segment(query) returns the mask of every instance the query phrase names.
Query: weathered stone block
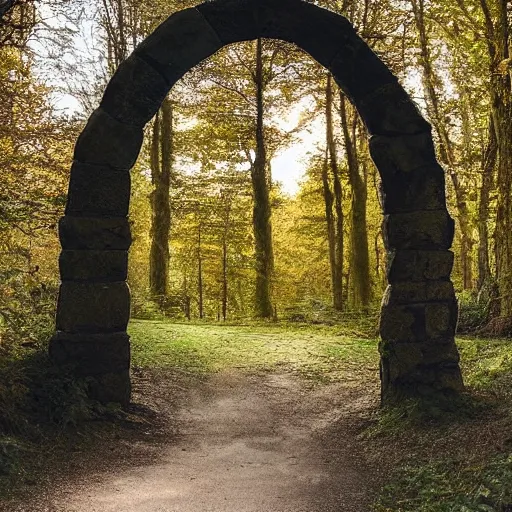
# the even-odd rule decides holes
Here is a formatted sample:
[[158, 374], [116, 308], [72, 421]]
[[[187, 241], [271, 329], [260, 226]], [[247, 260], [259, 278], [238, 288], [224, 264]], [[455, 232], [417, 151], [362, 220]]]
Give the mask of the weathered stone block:
[[93, 217], [107, 216], [118, 217], [125, 217], [128, 213], [130, 197], [130, 172], [116, 170], [109, 167], [86, 164], [75, 161], [72, 166], [70, 180], [66, 213], [76, 216]]
[[456, 301], [454, 298], [453, 300], [440, 303], [427, 304], [425, 307], [425, 317], [426, 333], [429, 339], [435, 340], [438, 339], [449, 339], [454, 337], [456, 330], [458, 315], [458, 306]]
[[388, 257], [388, 282], [393, 283], [404, 281], [443, 280], [449, 279], [453, 267], [454, 259], [454, 254], [450, 251], [424, 251], [404, 250], [390, 251]]
[[98, 165], [106, 165], [116, 169], [130, 170], [136, 162], [143, 140], [143, 133], [142, 128], [122, 123], [113, 118], [99, 107], [90, 117], [86, 126], [80, 135], [75, 146], [74, 159], [80, 162]]
[[402, 305], [417, 303], [437, 302], [455, 300], [455, 294], [453, 284], [448, 280], [443, 281], [426, 281], [422, 282], [404, 281], [392, 284], [387, 287], [384, 300], [385, 304]]
[[422, 134], [413, 136], [392, 137], [372, 136], [370, 140], [370, 152], [382, 178], [381, 191], [385, 213], [391, 213], [424, 210], [444, 209], [446, 203], [445, 184], [445, 177], [444, 170], [436, 163], [434, 148], [430, 134]]
[[90, 376], [94, 375], [121, 372], [129, 369], [130, 363], [130, 345], [128, 335], [124, 332], [119, 332], [104, 334], [77, 334], [62, 332], [57, 332], [50, 341], [50, 355], [55, 362], [60, 365], [73, 365], [80, 376]]
[[118, 403], [124, 406], [128, 406], [130, 402], [131, 392], [131, 386], [129, 370], [125, 370], [119, 372], [96, 375], [89, 379], [89, 393], [91, 397], [103, 403]]
[[387, 214], [425, 210], [436, 210], [443, 209], [446, 203], [445, 184], [445, 178], [443, 169], [437, 165], [409, 172], [398, 172], [393, 175], [383, 176], [380, 186], [381, 197], [384, 213]]
[[224, 45], [241, 41], [253, 40], [259, 37], [259, 29], [257, 19], [257, 6], [255, 0], [229, 0], [227, 1], [209, 1], [197, 6], [197, 8], [209, 23]]
[[115, 119], [121, 122], [142, 127], [155, 115], [164, 99], [171, 88], [163, 76], [150, 65], [133, 53], [129, 58], [122, 63], [110, 81], [105, 91], [101, 104], [102, 109]]
[[86, 281], [109, 282], [119, 282], [127, 279], [128, 257], [128, 252], [120, 250], [91, 250], [87, 251], [83, 250], [65, 250], [61, 252], [59, 262], [61, 279], [64, 281]]
[[385, 215], [383, 227], [384, 240], [387, 248], [391, 250], [444, 250], [450, 248], [453, 240], [454, 232], [454, 222], [449, 215], [447, 210], [437, 210], [421, 211], [405, 213], [397, 213]]
[[[366, 125], [370, 134], [396, 136], [394, 135], [408, 134], [429, 133], [431, 129], [430, 125], [423, 117], [415, 104], [400, 84], [396, 81], [387, 83], [381, 78], [382, 85], [374, 88], [367, 86], [363, 89], [364, 96], [359, 95], [356, 101], [358, 110]], [[371, 63], [363, 63], [370, 70]]]
[[85, 283], [68, 281], [61, 284], [57, 308], [57, 330], [68, 332], [83, 333], [95, 333], [125, 331], [128, 324], [130, 313], [130, 294], [128, 286], [125, 282], [113, 283]]
[[460, 358], [457, 348], [453, 339], [442, 343], [433, 343], [428, 341], [411, 343], [385, 343], [381, 342], [379, 346], [379, 351], [383, 357], [386, 357], [389, 362], [389, 375], [392, 380], [400, 379], [414, 380], [421, 382], [430, 381], [432, 377], [431, 372], [427, 371], [428, 378], [421, 375], [425, 368], [434, 366], [458, 364]]
[[392, 176], [399, 172], [407, 173], [427, 167], [435, 167], [437, 163], [434, 145], [430, 131], [412, 135], [388, 136], [374, 135], [370, 137], [369, 143], [370, 153], [373, 160], [384, 178]]
[[453, 338], [450, 338], [441, 342], [436, 342], [428, 341], [422, 344], [421, 343], [421, 348], [423, 356], [423, 364], [430, 365], [441, 365], [458, 364], [460, 360], [460, 356], [457, 347]]
[[171, 86], [188, 71], [196, 65], [219, 50], [224, 45], [210, 24], [196, 8], [190, 8], [178, 12], [172, 15], [165, 21], [146, 39], [137, 47], [136, 52], [145, 56], [144, 60], [151, 62], [167, 80]]
[[[344, 92], [359, 109], [361, 101], [376, 91], [391, 85], [396, 88], [397, 79], [389, 69], [359, 36], [349, 35], [343, 45], [339, 47], [336, 55], [328, 67], [337, 83]], [[374, 125], [385, 124], [385, 119], [376, 121], [374, 114], [362, 105], [360, 113], [368, 128], [370, 133], [374, 133]]]
[[60, 219], [59, 228], [59, 235], [61, 244], [63, 249], [76, 250], [128, 250], [131, 244], [131, 236], [129, 223], [126, 218], [96, 218], [84, 217], [66, 216]]
[[259, 32], [262, 37], [280, 39], [294, 43], [308, 53], [323, 66], [329, 67], [339, 52], [347, 46], [364, 44], [357, 35], [350, 22], [345, 18], [328, 10], [300, 0], [259, 0], [256, 4], [258, 8], [258, 16]]
[[384, 342], [403, 343], [412, 343], [426, 340], [425, 317], [425, 307], [423, 304], [413, 305], [401, 305], [387, 304], [385, 296], [382, 308], [380, 322], [380, 334]]

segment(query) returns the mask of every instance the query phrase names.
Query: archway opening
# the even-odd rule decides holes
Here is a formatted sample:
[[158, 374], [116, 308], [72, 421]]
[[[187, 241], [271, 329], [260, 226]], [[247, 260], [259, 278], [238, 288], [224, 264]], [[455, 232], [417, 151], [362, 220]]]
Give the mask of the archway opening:
[[173, 14], [123, 62], [107, 87], [100, 106], [92, 115], [76, 144], [66, 213], [60, 224], [61, 255], [60, 264], [62, 282], [57, 311], [57, 330], [49, 349], [56, 362], [74, 364], [79, 374], [93, 377], [95, 394], [100, 400], [127, 403], [130, 398], [130, 344], [126, 331], [130, 314], [130, 293], [126, 283], [128, 250], [132, 242], [127, 217], [130, 193], [130, 171], [136, 160], [142, 144], [144, 125], [154, 116], [171, 87], [190, 69], [228, 44], [260, 38], [280, 39], [296, 44], [331, 72], [335, 80], [357, 109], [370, 135], [370, 153], [381, 175], [384, 222], [383, 229], [388, 259], [388, 286], [382, 304], [380, 330], [382, 400], [392, 400], [405, 396], [456, 392], [463, 388], [454, 338], [457, 315], [457, 304], [450, 276], [454, 255], [449, 251], [453, 238], [454, 224], [446, 208], [444, 172], [436, 160], [430, 128], [393, 74], [358, 35], [346, 18], [301, 0], [216, 0]]

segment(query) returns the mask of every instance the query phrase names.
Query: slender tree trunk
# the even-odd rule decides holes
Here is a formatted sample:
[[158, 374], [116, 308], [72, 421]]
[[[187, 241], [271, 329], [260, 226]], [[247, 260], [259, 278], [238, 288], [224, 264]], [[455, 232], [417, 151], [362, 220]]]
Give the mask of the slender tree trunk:
[[198, 263], [198, 298], [199, 318], [202, 319], [204, 318], [204, 303], [203, 292], [204, 294], [203, 285], [203, 280], [202, 257], [202, 243], [201, 234], [202, 227], [200, 222], [198, 225], [197, 255]]
[[343, 308], [343, 271], [344, 249], [344, 219], [342, 189], [337, 159], [336, 144], [334, 137], [333, 116], [333, 101], [332, 76], [329, 72], [327, 79], [326, 94], [326, 134], [329, 165], [333, 179], [335, 222], [335, 268], [333, 286], [333, 298], [334, 308], [340, 312]]
[[152, 216], [152, 237], [150, 253], [150, 291], [153, 296], [162, 302], [167, 294], [170, 255], [169, 250], [170, 222], [170, 180], [172, 165], [172, 111], [170, 102], [167, 98], [162, 104], [161, 111], [154, 122], [151, 152], [151, 162], [152, 180], [154, 188], [151, 196]]
[[334, 198], [331, 190], [328, 172], [328, 155], [326, 150], [326, 154], [322, 168], [322, 180], [326, 222], [329, 259], [331, 274], [331, 284], [333, 299], [333, 307], [336, 307], [334, 289], [335, 291], [337, 285], [336, 258], [336, 243], [335, 238], [336, 234], [333, 211]]
[[188, 290], [188, 283], [187, 276], [185, 273], [183, 283], [183, 301], [184, 313], [186, 317], [189, 322], [191, 319], [191, 301], [190, 296]]
[[467, 200], [467, 192], [461, 184], [456, 171], [456, 160], [453, 145], [444, 120], [435, 86], [439, 81], [433, 68], [424, 15], [424, 0], [411, 0], [420, 46], [420, 61], [423, 73], [423, 79], [429, 115], [439, 139], [439, 153], [440, 159], [451, 179], [454, 189], [457, 211], [461, 249], [460, 254], [464, 289], [469, 289], [473, 287], [473, 272], [472, 255], [474, 242], [471, 233], [471, 222]]
[[479, 235], [478, 256], [478, 275], [477, 288], [479, 292], [484, 286], [489, 284], [491, 277], [489, 254], [489, 235], [488, 230], [489, 212], [490, 194], [494, 184], [494, 175], [496, 163], [497, 151], [497, 145], [496, 134], [492, 117], [489, 124], [489, 133], [487, 146], [483, 156], [482, 169], [482, 185], [481, 183], [478, 211], [478, 231]]
[[222, 271], [222, 317], [225, 322], [227, 318], [228, 291], [228, 287], [227, 264], [228, 259], [227, 256], [227, 247], [226, 234], [225, 232], [223, 242], [223, 248]]
[[262, 318], [271, 318], [273, 313], [271, 298], [272, 286], [273, 262], [272, 232], [271, 223], [271, 209], [269, 189], [269, 181], [264, 128], [264, 100], [263, 95], [264, 89], [262, 39], [257, 39], [255, 83], [256, 87], [257, 110], [256, 131], [256, 147], [255, 158], [251, 171], [254, 200], [253, 221], [255, 244], [256, 274], [256, 316]]
[[356, 308], [368, 308], [371, 300], [371, 288], [369, 262], [369, 252], [367, 226], [367, 186], [365, 174], [361, 175], [357, 149], [357, 116], [354, 115], [351, 129], [347, 113], [346, 100], [344, 95], [340, 90], [340, 105], [341, 121], [345, 144], [349, 175], [349, 180], [352, 191], [352, 205], [351, 248], [353, 295], [353, 303]]

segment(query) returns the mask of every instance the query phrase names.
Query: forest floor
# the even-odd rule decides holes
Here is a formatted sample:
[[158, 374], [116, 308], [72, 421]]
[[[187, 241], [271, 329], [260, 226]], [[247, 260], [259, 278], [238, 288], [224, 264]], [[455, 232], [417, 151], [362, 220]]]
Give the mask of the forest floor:
[[379, 410], [377, 341], [337, 327], [306, 326], [177, 324], [152, 321], [132, 321], [134, 402], [128, 413], [113, 412], [115, 420], [88, 427], [82, 435], [41, 446], [43, 456], [25, 476], [17, 492], [0, 503], [1, 512], [238, 512], [421, 511], [508, 511], [512, 466], [510, 386], [504, 396], [495, 391], [510, 382], [511, 354], [503, 341], [460, 340], [467, 380], [473, 389], [463, 413], [419, 409], [412, 403], [396, 410]]

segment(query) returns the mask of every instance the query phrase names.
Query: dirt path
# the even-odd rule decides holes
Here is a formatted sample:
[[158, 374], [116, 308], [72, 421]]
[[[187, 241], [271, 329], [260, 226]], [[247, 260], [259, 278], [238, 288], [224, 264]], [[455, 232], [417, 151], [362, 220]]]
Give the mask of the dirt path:
[[[10, 510], [33, 512], [37, 510], [55, 512], [368, 512], [371, 495], [371, 476], [359, 459], [356, 437], [358, 416], [368, 410], [370, 397], [362, 399], [359, 391], [338, 385], [309, 387], [298, 377], [288, 373], [270, 374], [222, 373], [184, 391], [169, 419], [177, 417], [177, 424], [169, 425], [167, 441], [164, 426], [157, 452], [133, 465], [115, 465], [75, 478], [73, 484], [59, 483], [56, 490], [43, 500], [39, 497], [37, 507], [27, 504]], [[154, 405], [161, 411], [174, 399], [162, 387], [154, 398]], [[140, 451], [140, 440], [132, 449]], [[169, 435], [176, 430], [178, 435]]]

